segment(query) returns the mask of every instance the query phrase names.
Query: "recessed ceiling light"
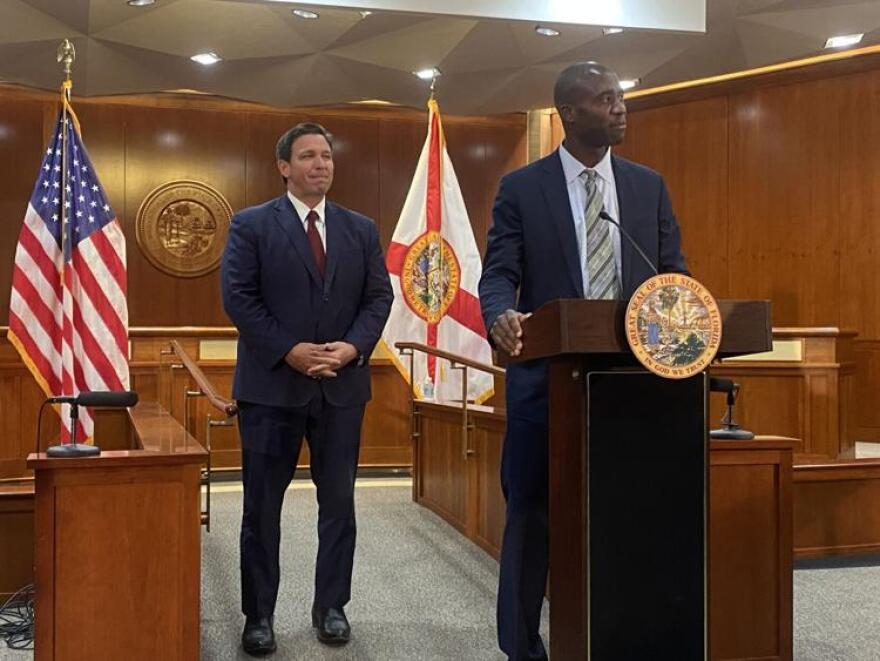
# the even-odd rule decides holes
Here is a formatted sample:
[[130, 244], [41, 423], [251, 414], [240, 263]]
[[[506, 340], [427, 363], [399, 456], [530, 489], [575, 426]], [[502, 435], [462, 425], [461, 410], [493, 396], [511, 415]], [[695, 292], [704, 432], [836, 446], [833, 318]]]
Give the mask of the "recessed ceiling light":
[[535, 30], [539, 35], [551, 37], [557, 36], [561, 33], [559, 31], [549, 27], [540, 26], [536, 26]]
[[206, 66], [215, 64], [223, 59], [214, 52], [204, 52], [191, 56], [190, 59], [198, 63]]
[[305, 19], [319, 19], [319, 14], [313, 11], [304, 9], [294, 9], [293, 14], [300, 18]]
[[623, 29], [618, 27], [604, 27], [603, 30], [603, 34], [606, 35], [618, 34], [623, 32]]
[[374, 12], [367, 10], [362, 10], [359, 12], [362, 18], [365, 18], [372, 14]]
[[422, 80], [429, 81], [441, 75], [442, 75], [441, 71], [435, 67], [431, 68], [420, 70], [413, 73]]
[[140, 7], [149, 6], [155, 4], [155, 0], [127, 0], [127, 5], [134, 7]]
[[859, 33], [857, 34], [841, 35], [828, 38], [825, 43], [825, 48], [840, 48], [858, 44], [862, 39], [865, 33]]
[[634, 79], [628, 79], [620, 80], [620, 86], [622, 90], [628, 90], [633, 88], [637, 86], [640, 82], [639, 77]]

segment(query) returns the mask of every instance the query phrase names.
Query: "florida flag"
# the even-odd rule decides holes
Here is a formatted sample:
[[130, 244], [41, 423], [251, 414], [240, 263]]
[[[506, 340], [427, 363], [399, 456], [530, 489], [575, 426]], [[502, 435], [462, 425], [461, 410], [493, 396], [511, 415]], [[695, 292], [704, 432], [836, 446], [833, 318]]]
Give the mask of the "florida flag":
[[[446, 148], [438, 106], [433, 97], [428, 103], [429, 129], [407, 197], [386, 255], [386, 262], [395, 296], [383, 336], [388, 351], [404, 378], [410, 378], [408, 361], [402, 361], [394, 345], [400, 341], [418, 342], [488, 364], [492, 364], [492, 356], [480, 310], [477, 288], [481, 275], [482, 265], [460, 188]], [[424, 396], [428, 385], [432, 388], [434, 397], [439, 400], [462, 399], [461, 370], [450, 368], [448, 361], [416, 351], [412, 381], [417, 395]], [[493, 375], [468, 368], [468, 400], [480, 403], [491, 397], [493, 392]]]

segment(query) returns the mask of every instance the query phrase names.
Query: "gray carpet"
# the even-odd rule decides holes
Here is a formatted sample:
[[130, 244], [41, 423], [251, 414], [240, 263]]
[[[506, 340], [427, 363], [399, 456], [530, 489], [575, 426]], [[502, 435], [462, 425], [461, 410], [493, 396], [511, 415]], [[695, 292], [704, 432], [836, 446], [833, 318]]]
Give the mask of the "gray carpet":
[[[487, 554], [467, 541], [435, 515], [412, 503], [408, 480], [362, 480], [357, 491], [359, 529], [352, 602], [346, 609], [353, 627], [353, 639], [347, 647], [331, 651], [316, 642], [310, 623], [314, 556], [316, 551], [316, 510], [313, 491], [305, 480], [288, 493], [284, 514], [283, 574], [275, 625], [280, 650], [271, 659], [321, 661], [502, 660], [495, 643], [494, 616], [497, 565]], [[801, 563], [795, 572], [794, 656], [797, 661], [875, 661], [880, 658], [880, 557], [862, 559]], [[212, 532], [203, 534], [202, 658], [206, 660], [247, 659], [238, 646], [243, 619], [240, 614], [237, 539], [242, 495], [235, 485], [221, 485], [213, 501]], [[32, 658], [32, 653], [0, 650], [0, 659], [19, 661]], [[547, 638], [546, 607], [543, 634]]]
[[[282, 579], [275, 621], [279, 650], [274, 659], [311, 660], [329, 659], [367, 661], [469, 659], [505, 659], [496, 648], [494, 605], [497, 582], [497, 565], [485, 552], [470, 543], [432, 513], [412, 503], [409, 480], [362, 480], [355, 496], [359, 528], [351, 604], [345, 609], [353, 628], [352, 642], [342, 649], [330, 650], [317, 642], [310, 624], [314, 558], [316, 551], [316, 517], [315, 492], [311, 488], [296, 488], [287, 493], [283, 516], [282, 551]], [[238, 649], [243, 618], [240, 613], [237, 536], [240, 517], [241, 492], [229, 492], [216, 497], [212, 515], [212, 532], [203, 536], [203, 570], [202, 659], [210, 660], [249, 658]], [[303, 487], [311, 484], [307, 481], [297, 481]]]

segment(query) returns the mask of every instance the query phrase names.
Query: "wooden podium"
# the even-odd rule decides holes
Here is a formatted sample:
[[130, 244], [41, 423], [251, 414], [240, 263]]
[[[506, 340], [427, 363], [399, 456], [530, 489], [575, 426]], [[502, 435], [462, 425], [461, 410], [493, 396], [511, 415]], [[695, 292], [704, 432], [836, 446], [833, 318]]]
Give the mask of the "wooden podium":
[[[507, 364], [549, 358], [549, 394], [550, 638], [551, 658], [608, 660], [625, 659], [708, 659], [708, 420], [708, 377], [705, 373], [683, 380], [662, 379], [641, 368], [630, 351], [624, 332], [625, 301], [555, 300], [541, 307], [524, 325], [524, 352]], [[723, 329], [719, 358], [770, 350], [772, 345], [769, 301], [720, 301]]]

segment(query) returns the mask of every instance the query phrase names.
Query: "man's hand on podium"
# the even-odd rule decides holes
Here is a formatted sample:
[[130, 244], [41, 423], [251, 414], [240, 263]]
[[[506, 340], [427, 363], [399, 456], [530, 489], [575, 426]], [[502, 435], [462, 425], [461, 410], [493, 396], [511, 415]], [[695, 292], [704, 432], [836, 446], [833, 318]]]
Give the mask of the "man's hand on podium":
[[530, 317], [532, 313], [523, 313], [510, 309], [497, 317], [493, 323], [490, 332], [491, 336], [497, 347], [504, 350], [511, 356], [518, 356], [522, 350], [523, 345], [522, 338], [522, 328], [521, 323]]

